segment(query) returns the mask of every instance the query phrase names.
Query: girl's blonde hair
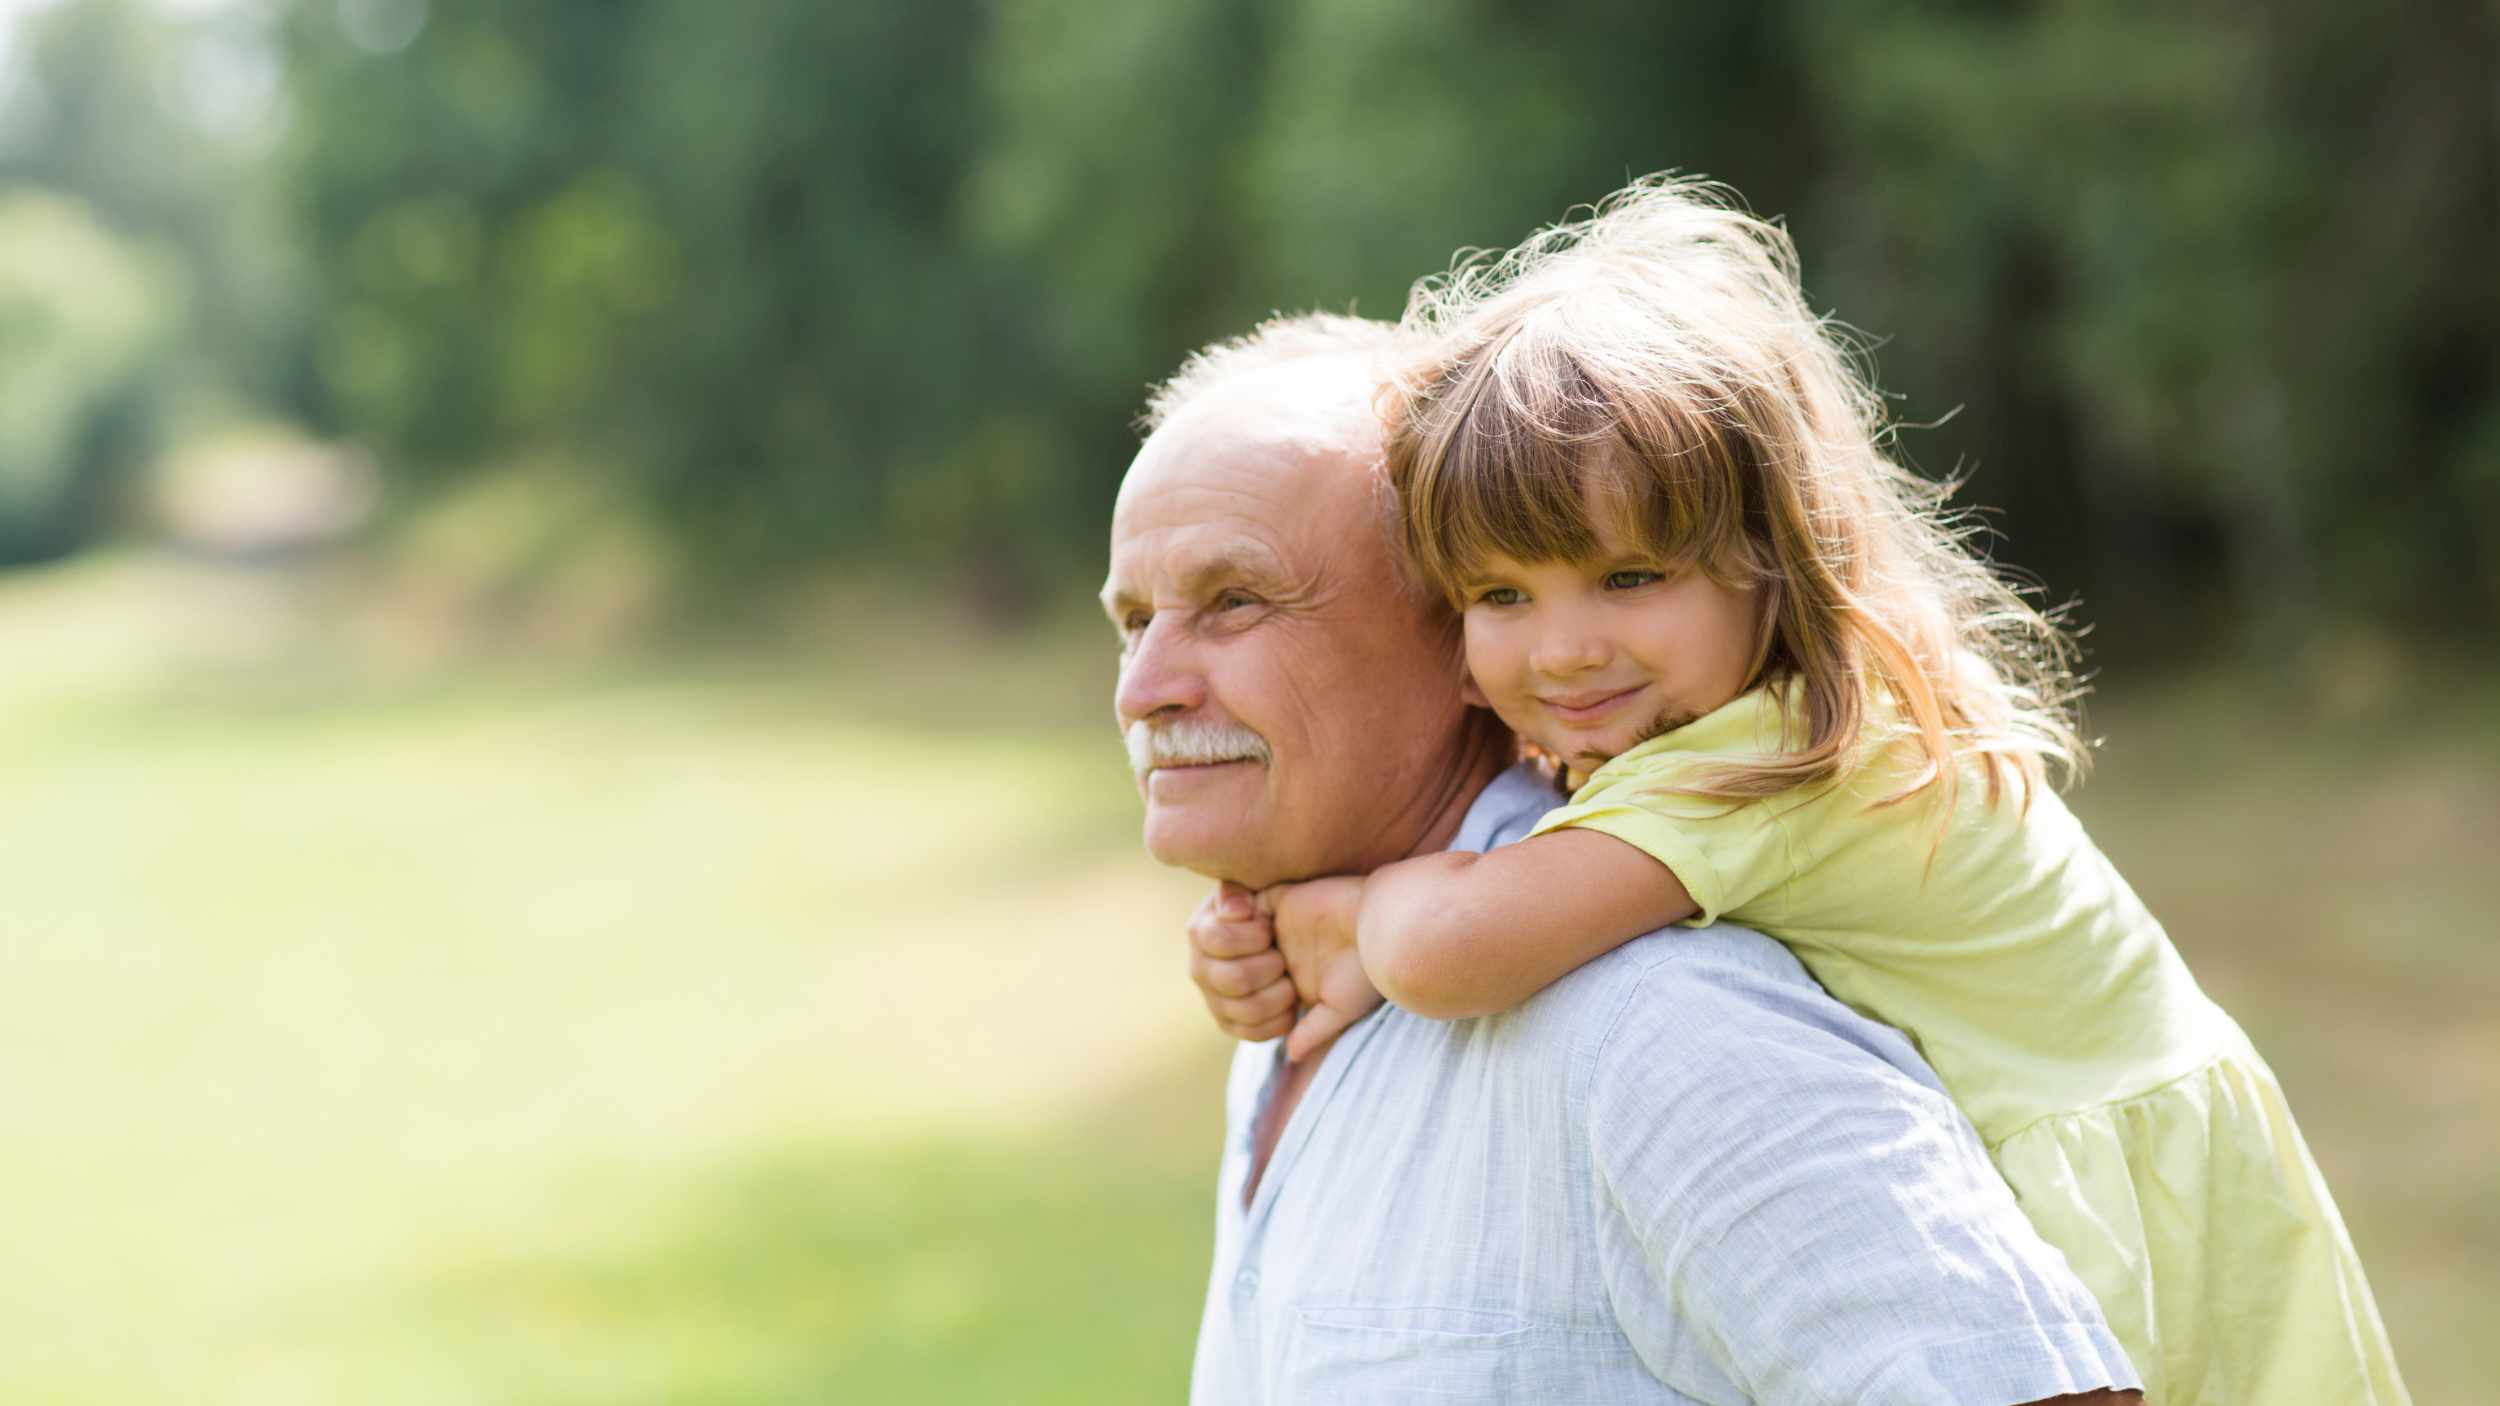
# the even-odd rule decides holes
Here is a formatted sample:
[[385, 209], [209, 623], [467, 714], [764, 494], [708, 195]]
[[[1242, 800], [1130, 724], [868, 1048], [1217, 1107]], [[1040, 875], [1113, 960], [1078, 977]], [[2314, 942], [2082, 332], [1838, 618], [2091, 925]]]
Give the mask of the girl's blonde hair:
[[[1421, 349], [1383, 391], [1388, 470], [1399, 497], [1403, 543], [1419, 575], [1458, 605], [1470, 570], [1496, 554], [1525, 562], [1585, 560], [1597, 554], [1600, 520], [1620, 538], [1731, 587], [1764, 592], [1751, 684], [1794, 682], [1801, 693], [1805, 737], [1785, 739], [1783, 751], [1700, 778], [1697, 793], [1739, 802], [1850, 774], [1869, 753], [1861, 743], [1915, 738], [1915, 765], [1887, 804], [1937, 787], [1949, 814], [1965, 757], [1980, 762], [1992, 804], [2011, 781], [2027, 800], [2050, 766], [2078, 775], [2086, 758], [2072, 714], [2079, 691], [2072, 639], [1968, 549], [1969, 528], [1941, 511], [1953, 485], [1925, 481], [1888, 458], [1881, 402], [1855, 364], [1854, 346], [1805, 304], [1791, 240], [1716, 184], [1667, 176], [1646, 178], [1505, 254], [1464, 256], [1450, 273], [1418, 284], [1404, 319]], [[1888, 696], [1899, 722], [1875, 737], [1877, 696]]]

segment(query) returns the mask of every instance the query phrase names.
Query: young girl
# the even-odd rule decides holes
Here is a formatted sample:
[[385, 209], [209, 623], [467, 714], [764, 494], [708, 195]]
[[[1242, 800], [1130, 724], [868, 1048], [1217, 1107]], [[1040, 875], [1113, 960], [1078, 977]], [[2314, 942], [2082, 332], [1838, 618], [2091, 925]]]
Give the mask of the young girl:
[[2096, 1295], [2157, 1403], [2405, 1402], [2405, 1393], [2349, 1237], [2271, 1074], [2232, 1021], [2199, 991], [2167, 937], [2045, 782], [2080, 766], [2068, 640], [1970, 554], [1936, 512], [1942, 494], [1884, 457], [1878, 403], [1801, 294], [1787, 237], [1704, 186], [1651, 180], [1511, 253], [1423, 287], [1407, 319], [1427, 352], [1386, 398], [1390, 464], [1412, 566], [1461, 610], [1472, 691], [1553, 766], [1570, 795], [1524, 842], [1482, 855], [1442, 854], [1263, 894], [1303, 992], [1328, 992], [1294, 1031], [1298, 1059], [1385, 995], [1416, 1013], [1453, 1019], [1509, 1009], [1592, 957], [1665, 924], [1734, 920], [1784, 941], [1835, 996], [1909, 1033], [1969, 1117], [2028, 1215]]

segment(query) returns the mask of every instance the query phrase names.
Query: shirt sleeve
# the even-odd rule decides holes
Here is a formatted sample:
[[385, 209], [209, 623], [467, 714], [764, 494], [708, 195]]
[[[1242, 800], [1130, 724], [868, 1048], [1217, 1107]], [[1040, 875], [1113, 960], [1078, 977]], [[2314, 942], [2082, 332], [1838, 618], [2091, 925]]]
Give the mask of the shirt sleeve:
[[2024, 1219], [1969, 1128], [1899, 1033], [1855, 1016], [1812, 985], [1783, 952], [1692, 937], [1649, 969], [1604, 1036], [1590, 1074], [1587, 1136], [1604, 1206], [1601, 1263], [1616, 1316], [1650, 1371], [1681, 1392], [1709, 1402], [1967, 1403], [1994, 1406], [2140, 1383], [2087, 1291]]

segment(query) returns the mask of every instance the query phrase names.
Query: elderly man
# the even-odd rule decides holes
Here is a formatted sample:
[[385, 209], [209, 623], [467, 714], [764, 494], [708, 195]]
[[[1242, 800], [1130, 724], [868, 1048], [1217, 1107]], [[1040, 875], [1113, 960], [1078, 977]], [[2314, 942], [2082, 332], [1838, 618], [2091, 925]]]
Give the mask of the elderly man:
[[[1243, 1046], [1231, 1078], [1214, 1269], [1192, 1384], [1198, 1403], [1387, 1403], [1411, 1401], [2007, 1403], [2130, 1400], [2139, 1381], [2064, 1261], [2033, 1234], [1940, 1085], [1903, 1037], [1834, 1003], [1775, 942], [1726, 926], [1653, 934], [1598, 959], [1507, 1015], [1444, 1023], [1383, 1007], [1309, 1061], [1287, 1064], [1276, 1042]], [[1553, 797], [1490, 715], [1462, 704], [1455, 621], [1403, 581], [1391, 542], [1369, 395], [1393, 331], [1353, 319], [1304, 316], [1197, 355], [1156, 396], [1115, 513], [1105, 604], [1123, 640], [1117, 707], [1146, 802], [1145, 841], [1154, 858], [1252, 889], [1455, 846], [1479, 850], [1520, 838]], [[1194, 926], [1202, 980], [1221, 991], [1270, 989], [1281, 964], [1239, 888], [1228, 887]], [[1280, 1024], [1290, 1013], [1218, 995], [1219, 1013], [1236, 1025]]]

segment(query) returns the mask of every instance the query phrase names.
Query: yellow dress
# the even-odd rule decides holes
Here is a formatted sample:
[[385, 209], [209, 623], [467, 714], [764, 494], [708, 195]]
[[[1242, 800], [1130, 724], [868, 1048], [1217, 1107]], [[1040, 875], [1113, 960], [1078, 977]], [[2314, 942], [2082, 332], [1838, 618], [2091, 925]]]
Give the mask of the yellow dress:
[[1934, 793], [1871, 810], [1903, 777], [1902, 749], [1869, 749], [1873, 760], [1848, 781], [1738, 805], [1671, 792], [1704, 768], [1782, 750], [1782, 717], [1795, 695], [1762, 689], [1605, 763], [1537, 832], [1573, 825], [1617, 836], [1666, 863], [1701, 907], [1695, 925], [1726, 917], [1785, 942], [1838, 999], [1909, 1034], [1974, 1125], [2026, 1214], [2096, 1296], [2157, 1406], [2409, 1402], [2350, 1238], [2271, 1073], [2234, 1022], [2199, 990], [2165, 933], [2051, 790], [1990, 805], [1982, 778], [1967, 775], [1939, 845]]

